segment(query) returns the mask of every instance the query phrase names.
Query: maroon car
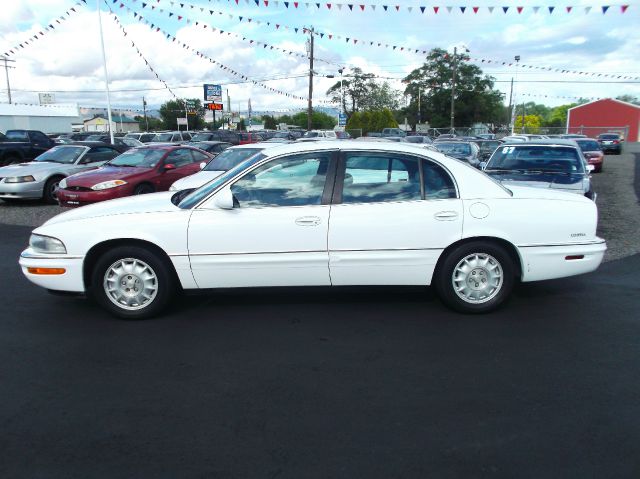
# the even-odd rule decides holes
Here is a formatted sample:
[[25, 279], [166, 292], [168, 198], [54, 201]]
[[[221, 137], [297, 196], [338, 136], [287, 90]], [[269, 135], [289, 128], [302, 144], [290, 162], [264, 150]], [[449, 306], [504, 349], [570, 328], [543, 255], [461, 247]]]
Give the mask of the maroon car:
[[168, 190], [173, 182], [199, 171], [201, 162], [208, 162], [213, 156], [196, 148], [178, 145], [153, 145], [130, 149], [97, 169], [70, 176], [60, 182], [56, 195], [61, 206], [75, 207], [111, 199], [134, 195]]

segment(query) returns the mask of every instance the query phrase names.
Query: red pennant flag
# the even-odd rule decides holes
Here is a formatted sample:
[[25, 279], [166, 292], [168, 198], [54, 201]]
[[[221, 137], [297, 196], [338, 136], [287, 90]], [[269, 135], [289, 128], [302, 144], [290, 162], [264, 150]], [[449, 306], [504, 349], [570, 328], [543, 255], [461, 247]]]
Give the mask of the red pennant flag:
[[478, 14], [477, 13], [479, 9], [479, 7], [475, 6], [476, 7], [472, 7], [472, 9], [474, 13], [474, 14]]
[[435, 14], [438, 14], [439, 8], [441, 7], [435, 6], [433, 8]]
[[398, 10], [399, 12], [400, 7], [401, 6], [397, 5], [395, 7], [397, 12]]
[[268, 0], [264, 0], [264, 4], [267, 8], [269, 3], [269, 2]]
[[521, 14], [523, 10], [523, 7], [521, 6], [517, 6], [519, 7], [516, 7], [518, 14]]
[[292, 2], [294, 3], [294, 7], [297, 8], [298, 8], [299, 2]]
[[573, 7], [571, 6], [567, 6], [566, 9], [567, 13], [570, 13]]
[[235, 3], [238, 4], [239, 0], [235, 0]]
[[625, 13], [629, 6], [630, 5], [622, 5], [621, 8], [621, 13]]
[[364, 11], [365, 7], [366, 6], [362, 4], [360, 5], [361, 11]]
[[182, 20], [183, 17], [181, 16], [179, 16], [177, 17], [179, 21]]
[[327, 8], [330, 9], [331, 9], [331, 4], [329, 3], [327, 3]]

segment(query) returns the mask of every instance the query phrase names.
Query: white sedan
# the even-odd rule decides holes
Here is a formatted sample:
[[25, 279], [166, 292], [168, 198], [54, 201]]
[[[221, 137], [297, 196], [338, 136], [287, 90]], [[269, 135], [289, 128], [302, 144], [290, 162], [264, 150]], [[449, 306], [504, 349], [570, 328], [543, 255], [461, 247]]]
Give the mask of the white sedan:
[[607, 245], [596, 236], [597, 210], [593, 201], [575, 194], [515, 186], [507, 188], [467, 164], [411, 144], [334, 141], [284, 145], [266, 149], [194, 192], [169, 192], [112, 200], [60, 214], [32, 232], [29, 247], [21, 254], [20, 264], [27, 279], [49, 290], [86, 293], [111, 312], [124, 318], [143, 318], [159, 314], [179, 290], [260, 286], [433, 285], [444, 303], [461, 312], [478, 313], [493, 310], [508, 297], [516, 281], [537, 281], [591, 272], [600, 265]]

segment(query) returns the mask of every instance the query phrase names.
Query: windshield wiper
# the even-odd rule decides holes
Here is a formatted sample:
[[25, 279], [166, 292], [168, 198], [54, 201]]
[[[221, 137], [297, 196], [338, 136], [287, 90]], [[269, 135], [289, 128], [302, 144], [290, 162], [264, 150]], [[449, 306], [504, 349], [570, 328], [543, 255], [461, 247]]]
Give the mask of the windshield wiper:
[[519, 169], [503, 169], [495, 168], [497, 169], [489, 168], [485, 168], [485, 172], [507, 173], [521, 173], [525, 172], [525, 170]]

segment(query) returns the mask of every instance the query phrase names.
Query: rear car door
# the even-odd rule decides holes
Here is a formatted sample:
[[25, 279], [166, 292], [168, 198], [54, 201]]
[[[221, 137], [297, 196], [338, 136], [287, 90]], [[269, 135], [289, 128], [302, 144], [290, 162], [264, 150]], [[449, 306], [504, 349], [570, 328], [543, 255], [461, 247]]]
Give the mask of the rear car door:
[[420, 285], [429, 284], [438, 258], [443, 249], [461, 237], [463, 220], [463, 207], [451, 175], [438, 163], [416, 156], [393, 152], [345, 151], [341, 156], [330, 216], [328, 240], [330, 275], [333, 285], [373, 285], [377, 284]]

